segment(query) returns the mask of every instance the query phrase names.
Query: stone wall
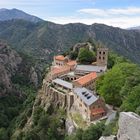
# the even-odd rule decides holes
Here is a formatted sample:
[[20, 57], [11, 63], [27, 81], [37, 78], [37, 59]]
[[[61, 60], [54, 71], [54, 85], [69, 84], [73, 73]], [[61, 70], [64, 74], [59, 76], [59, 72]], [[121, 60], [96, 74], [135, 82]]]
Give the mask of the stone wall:
[[140, 140], [140, 116], [137, 115], [137, 114], [130, 112], [122, 112], [120, 113], [119, 124], [119, 130], [117, 136], [118, 140]]

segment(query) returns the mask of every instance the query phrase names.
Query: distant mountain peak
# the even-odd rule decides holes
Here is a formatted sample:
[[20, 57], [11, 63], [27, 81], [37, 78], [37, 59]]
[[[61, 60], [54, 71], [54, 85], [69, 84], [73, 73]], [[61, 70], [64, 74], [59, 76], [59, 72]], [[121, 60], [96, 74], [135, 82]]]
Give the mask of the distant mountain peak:
[[140, 26], [134, 26], [136, 27], [131, 27], [126, 30], [140, 30]]
[[8, 10], [9, 9], [3, 8], [2, 9], [1, 7], [0, 12]]
[[35, 16], [28, 14], [21, 10], [15, 8], [11, 9], [2, 8], [1, 10], [0, 8], [0, 21], [5, 21], [15, 19], [20, 19], [25, 20], [36, 23], [37, 22], [41, 21], [43, 20]]

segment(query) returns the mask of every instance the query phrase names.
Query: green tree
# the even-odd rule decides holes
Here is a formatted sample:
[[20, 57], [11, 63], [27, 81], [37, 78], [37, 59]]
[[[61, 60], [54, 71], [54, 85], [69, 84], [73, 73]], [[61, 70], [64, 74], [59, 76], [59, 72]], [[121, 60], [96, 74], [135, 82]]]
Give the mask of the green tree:
[[40, 137], [35, 133], [37, 132], [34, 132], [33, 130], [28, 132], [25, 134], [24, 140], [40, 140]]
[[70, 55], [70, 59], [75, 60], [78, 56], [78, 52], [76, 51], [71, 51], [69, 55]]
[[117, 106], [119, 107], [122, 103], [122, 102], [128, 95], [135, 85], [137, 85], [140, 81], [140, 69], [137, 65], [130, 63], [119, 63], [121, 64], [117, 64], [111, 69], [102, 77], [98, 79], [96, 86], [97, 84], [97, 90], [105, 99], [108, 104], [113, 104], [111, 105]]
[[136, 112], [139, 116], [140, 114], [140, 107], [139, 105], [136, 109]]
[[140, 84], [136, 86], [133, 88], [133, 89], [124, 101], [121, 107], [122, 110], [126, 111], [130, 111], [135, 112], [139, 110], [140, 102]]
[[105, 125], [102, 123], [97, 123], [96, 125], [92, 125], [85, 131], [84, 132], [82, 138], [82, 140], [98, 140], [102, 135], [103, 130], [104, 132]]
[[49, 117], [46, 113], [46, 115], [40, 117], [42, 118], [39, 119], [39, 123], [38, 124], [40, 128], [47, 131], [47, 130], [49, 126]]
[[76, 133], [66, 137], [65, 140], [97, 140], [102, 136], [103, 130], [104, 132], [105, 127], [104, 123], [97, 123], [96, 125], [92, 125], [87, 128], [86, 130], [78, 129], [76, 132]]
[[78, 55], [78, 60], [80, 63], [89, 64], [93, 62], [94, 60], [95, 62], [95, 56], [94, 52], [89, 50], [90, 49], [85, 48], [81, 48]]
[[108, 59], [108, 64], [107, 65], [108, 69], [110, 69], [115, 65], [120, 63], [129, 62], [128, 60], [123, 57], [118, 55], [113, 52], [109, 52]]
[[0, 140], [8, 140], [9, 139], [7, 133], [6, 129], [4, 128], [0, 128]]

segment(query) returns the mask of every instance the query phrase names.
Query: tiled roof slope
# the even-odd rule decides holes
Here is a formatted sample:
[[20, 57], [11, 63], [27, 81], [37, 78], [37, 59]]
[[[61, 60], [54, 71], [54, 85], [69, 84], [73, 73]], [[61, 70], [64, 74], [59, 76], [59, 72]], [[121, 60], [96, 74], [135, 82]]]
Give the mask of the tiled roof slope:
[[63, 66], [59, 67], [53, 67], [52, 70], [52, 74], [57, 74], [70, 70], [70, 67], [68, 66]]
[[59, 56], [55, 56], [55, 59], [60, 61], [64, 61], [65, 59], [66, 58], [62, 55], [57, 55]]
[[70, 61], [66, 64], [69, 66], [73, 66], [77, 64], [77, 62], [75, 61]]
[[105, 110], [102, 108], [95, 108], [97, 109], [92, 109], [91, 112], [92, 115], [97, 115], [103, 113], [105, 113]]
[[84, 85], [89, 82], [92, 81], [92, 80], [97, 78], [97, 76], [96, 72], [93, 72], [88, 74], [84, 76], [83, 76], [80, 78], [74, 81], [77, 82], [81, 85]]

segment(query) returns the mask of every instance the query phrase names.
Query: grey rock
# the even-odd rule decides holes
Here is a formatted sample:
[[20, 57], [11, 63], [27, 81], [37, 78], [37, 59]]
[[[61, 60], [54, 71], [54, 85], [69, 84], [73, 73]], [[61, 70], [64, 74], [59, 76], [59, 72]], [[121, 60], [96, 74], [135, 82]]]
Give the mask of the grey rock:
[[119, 130], [117, 136], [118, 140], [140, 140], [140, 116], [139, 116], [136, 114], [132, 112], [122, 112], [120, 113], [119, 124]]
[[31, 84], [32, 82], [34, 86], [37, 87], [38, 87], [38, 77], [37, 72], [36, 72], [34, 67], [31, 67], [30, 72], [30, 78]]
[[71, 121], [73, 120], [67, 119], [66, 122], [65, 127], [66, 125], [66, 131], [68, 135], [70, 135], [75, 132], [76, 129], [73, 122]]
[[10, 91], [12, 89], [11, 76], [15, 74], [18, 68], [18, 66], [22, 61], [21, 57], [13, 50], [8, 47], [10, 46], [6, 46], [8, 45], [0, 42], [0, 96], [3, 95], [6, 91]]
[[115, 140], [116, 137], [112, 135], [113, 136], [108, 136], [106, 137], [104, 136], [99, 139], [100, 140]]

